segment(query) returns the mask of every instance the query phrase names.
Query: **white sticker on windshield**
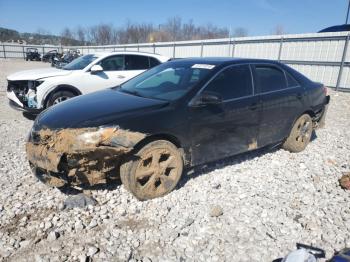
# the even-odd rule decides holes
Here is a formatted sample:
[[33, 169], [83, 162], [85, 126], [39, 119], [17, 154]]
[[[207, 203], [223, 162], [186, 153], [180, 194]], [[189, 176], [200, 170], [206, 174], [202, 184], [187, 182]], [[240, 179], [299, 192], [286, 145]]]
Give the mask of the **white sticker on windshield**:
[[204, 64], [195, 64], [191, 67], [193, 68], [204, 69], [208, 69], [210, 70], [214, 68], [215, 66], [216, 65]]

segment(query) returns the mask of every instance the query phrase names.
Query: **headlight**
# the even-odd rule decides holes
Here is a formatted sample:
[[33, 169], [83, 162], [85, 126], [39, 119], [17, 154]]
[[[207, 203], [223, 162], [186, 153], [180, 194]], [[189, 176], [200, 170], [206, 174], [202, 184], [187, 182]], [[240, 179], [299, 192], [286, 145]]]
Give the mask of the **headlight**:
[[95, 147], [100, 144], [102, 144], [108, 142], [113, 135], [118, 129], [118, 127], [101, 127], [96, 131], [92, 131], [90, 132], [88, 131], [78, 135], [76, 139], [76, 142], [74, 146], [75, 146], [77, 150], [78, 148]]
[[44, 81], [28, 81], [28, 88], [31, 89], [35, 90], [36, 92], [36, 87], [42, 84]]

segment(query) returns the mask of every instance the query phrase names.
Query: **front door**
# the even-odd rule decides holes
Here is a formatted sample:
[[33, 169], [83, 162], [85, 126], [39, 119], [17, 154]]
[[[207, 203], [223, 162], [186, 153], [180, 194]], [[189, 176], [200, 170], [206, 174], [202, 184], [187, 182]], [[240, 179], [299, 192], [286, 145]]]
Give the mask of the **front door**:
[[98, 63], [103, 69], [103, 71], [93, 73], [89, 70], [83, 74], [85, 75], [79, 79], [78, 85], [84, 94], [108, 88], [117, 86], [126, 81], [124, 73], [124, 55], [117, 55], [113, 56], [110, 56], [102, 60]]
[[234, 65], [226, 68], [216, 75], [195, 99], [199, 99], [207, 94], [217, 96], [221, 98], [221, 102], [195, 105], [196, 103], [189, 108], [190, 125], [192, 141], [192, 164], [199, 164], [250, 150], [256, 149], [258, 145], [257, 139], [261, 113], [261, 107], [258, 101], [258, 96], [254, 95], [254, 88], [252, 83], [251, 70], [249, 65]]

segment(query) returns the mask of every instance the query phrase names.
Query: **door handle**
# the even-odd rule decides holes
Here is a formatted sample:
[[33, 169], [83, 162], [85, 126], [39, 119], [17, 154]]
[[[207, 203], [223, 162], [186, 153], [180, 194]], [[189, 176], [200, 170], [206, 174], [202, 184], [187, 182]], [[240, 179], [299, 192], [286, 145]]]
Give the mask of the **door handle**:
[[250, 110], [256, 110], [258, 107], [258, 103], [252, 103], [249, 107]]
[[122, 79], [126, 77], [122, 75], [118, 75], [117, 78]]
[[303, 95], [301, 93], [297, 93], [296, 97], [299, 99], [302, 99]]

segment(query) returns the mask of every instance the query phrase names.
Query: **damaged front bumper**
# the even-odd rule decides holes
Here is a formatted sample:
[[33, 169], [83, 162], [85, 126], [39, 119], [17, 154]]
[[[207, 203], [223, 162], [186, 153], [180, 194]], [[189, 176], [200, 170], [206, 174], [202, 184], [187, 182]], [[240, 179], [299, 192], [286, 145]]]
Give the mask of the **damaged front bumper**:
[[37, 115], [38, 114], [43, 111], [42, 110], [42, 109], [31, 108], [22, 106], [15, 102], [16, 101], [10, 100], [9, 101], [9, 106], [14, 109], [20, 111], [26, 112], [28, 113]]
[[84, 184], [93, 185], [102, 183], [106, 183], [108, 178], [112, 179], [117, 177], [119, 173], [119, 169], [122, 157], [133, 149], [135, 145], [145, 138], [146, 134], [121, 129], [117, 127], [109, 127], [105, 128], [92, 128], [70, 129], [54, 130], [44, 129], [38, 132], [32, 131], [26, 145], [27, 158], [34, 173], [41, 181], [52, 186], [61, 187], [68, 184], [73, 185], [79, 185]]
[[7, 92], [7, 96], [9, 100], [9, 105], [13, 108], [17, 110], [23, 111], [35, 114], [40, 113], [42, 110], [38, 108], [36, 89], [43, 81], [30, 81], [22, 80], [14, 81], [8, 80]]

